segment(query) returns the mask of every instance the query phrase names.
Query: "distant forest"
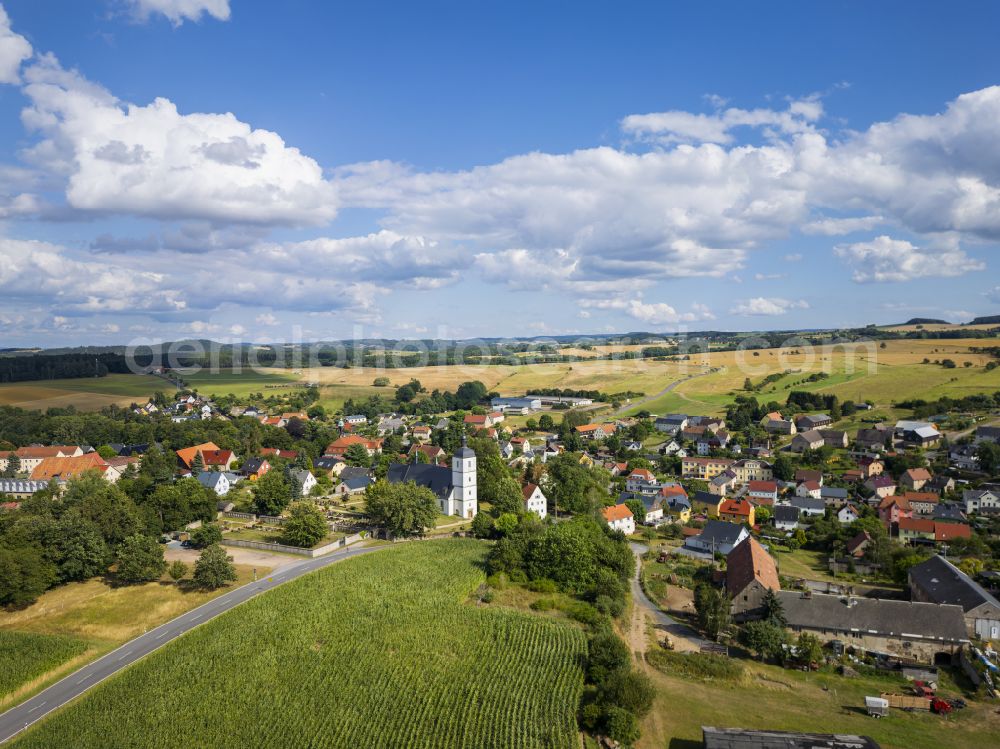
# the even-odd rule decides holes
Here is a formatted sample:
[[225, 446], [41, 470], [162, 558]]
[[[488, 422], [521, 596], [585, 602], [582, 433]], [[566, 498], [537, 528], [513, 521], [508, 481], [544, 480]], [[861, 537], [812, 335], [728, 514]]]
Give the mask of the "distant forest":
[[0, 357], [0, 383], [6, 383], [92, 377], [103, 377], [110, 373], [130, 373], [126, 357], [120, 354], [58, 354], [56, 355], [37, 355]]

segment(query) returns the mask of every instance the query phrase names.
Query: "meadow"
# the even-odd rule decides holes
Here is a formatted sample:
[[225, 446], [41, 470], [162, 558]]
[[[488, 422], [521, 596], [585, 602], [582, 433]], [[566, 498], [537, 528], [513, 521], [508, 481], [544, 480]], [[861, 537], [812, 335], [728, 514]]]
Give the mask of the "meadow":
[[586, 641], [580, 628], [546, 618], [471, 602], [470, 596], [484, 581], [484, 544], [473, 540], [453, 539], [400, 545], [340, 563], [287, 584], [209, 622], [159, 650], [21, 736], [14, 747], [160, 747], [182, 742], [190, 746], [429, 747], [578, 747], [575, 712], [584, 681], [580, 665]]
[[[733, 727], [825, 733], [869, 735], [884, 749], [958, 749], [995, 746], [1000, 723], [995, 706], [985, 701], [969, 702], [969, 707], [946, 718], [932, 714], [892, 710], [888, 716], [877, 721], [866, 714], [863, 697], [886, 691], [902, 691], [906, 685], [899, 677], [873, 676], [844, 677], [828, 673], [808, 673], [743, 660], [744, 672], [739, 678], [698, 678], [686, 670], [669, 665], [661, 671], [644, 663], [657, 691], [653, 709], [643, 723], [643, 736], [636, 749], [694, 749], [701, 746], [702, 726]], [[947, 696], [961, 696], [961, 690], [949, 679], [943, 678], [940, 691]]]
[[[79, 667], [129, 640], [226, 592], [227, 588], [210, 591], [183, 588], [167, 581], [116, 587], [99, 577], [90, 580], [65, 584], [47, 591], [33, 604], [23, 609], [0, 612], [0, 708], [27, 698], [72, 668]], [[237, 565], [238, 585], [249, 582], [253, 575], [252, 567]], [[11, 660], [7, 655], [11, 646], [17, 651], [18, 658]], [[268, 568], [258, 567], [259, 574], [266, 574]]]

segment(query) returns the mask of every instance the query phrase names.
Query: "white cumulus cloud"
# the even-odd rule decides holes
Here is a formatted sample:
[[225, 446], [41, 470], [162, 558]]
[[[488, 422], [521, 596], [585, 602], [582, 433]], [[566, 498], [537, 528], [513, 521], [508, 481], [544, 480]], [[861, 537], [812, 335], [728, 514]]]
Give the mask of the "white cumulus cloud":
[[777, 316], [786, 314], [789, 310], [798, 309], [807, 309], [810, 305], [804, 300], [791, 300], [775, 297], [756, 297], [740, 301], [729, 311], [733, 314], [744, 316]]
[[26, 126], [43, 137], [25, 154], [31, 161], [67, 177], [66, 199], [74, 209], [170, 219], [190, 219], [267, 224], [323, 224], [334, 218], [336, 202], [333, 186], [325, 179], [318, 163], [287, 144], [276, 133], [251, 127], [231, 114], [180, 113], [171, 101], [159, 97], [146, 106], [125, 103], [73, 71], [67, 71], [49, 54], [25, 70], [25, 92], [31, 103], [21, 116]]
[[930, 277], [953, 277], [984, 269], [984, 263], [969, 256], [960, 248], [924, 249], [918, 248], [908, 241], [895, 239], [882, 234], [870, 241], [837, 246], [834, 252], [853, 268], [852, 279], [858, 283], [881, 282], [899, 282]]
[[228, 20], [231, 12], [230, 5], [230, 0], [127, 0], [137, 18], [141, 20], [147, 20], [153, 15], [159, 14], [165, 16], [176, 26], [186, 20], [197, 21], [201, 19], [203, 15], [208, 15], [220, 21]]
[[0, 4], [0, 83], [15, 84], [20, 81], [20, 68], [22, 63], [30, 58], [33, 52], [31, 44], [22, 36], [12, 31], [9, 18], [3, 6]]

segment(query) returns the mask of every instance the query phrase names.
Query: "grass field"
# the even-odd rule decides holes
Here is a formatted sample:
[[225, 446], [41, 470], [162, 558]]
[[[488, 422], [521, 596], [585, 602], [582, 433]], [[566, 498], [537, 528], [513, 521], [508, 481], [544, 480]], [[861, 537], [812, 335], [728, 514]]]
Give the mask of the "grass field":
[[[654, 708], [643, 724], [643, 737], [637, 745], [638, 749], [693, 749], [701, 746], [701, 726], [734, 727], [872, 736], [885, 749], [967, 749], [995, 746], [1000, 724], [995, 704], [971, 701], [969, 707], [946, 718], [931, 714], [892, 710], [889, 716], [878, 721], [866, 715], [863, 697], [886, 691], [900, 691], [905, 687], [902, 680], [872, 676], [846, 677], [822, 673], [807, 673], [743, 661], [747, 666], [745, 675], [737, 681], [721, 679], [701, 680], [680, 672], [662, 672], [646, 666], [657, 690]], [[954, 685], [946, 680], [940, 685], [944, 696], [960, 696]]]
[[0, 631], [0, 700], [24, 685], [84, 653], [88, 647], [86, 642], [77, 638], [24, 632]]
[[0, 384], [0, 405], [11, 405], [30, 410], [44, 410], [51, 407], [64, 407], [73, 406], [82, 411], [95, 411], [113, 404], [125, 406], [133, 402], [144, 402], [157, 390], [172, 392], [172, 386], [161, 378], [145, 375], [113, 374], [99, 378], [86, 378]]
[[583, 682], [579, 663], [585, 648], [583, 631], [554, 620], [469, 602], [469, 595], [485, 580], [481, 565], [486, 546], [470, 539], [405, 544], [341, 563], [295, 581], [255, 599], [171, 643], [21, 736], [14, 747], [159, 747], [177, 744], [219, 747], [283, 746], [310, 747], [575, 747], [580, 744], [574, 715]]
[[[64, 674], [70, 666], [77, 667], [106, 653], [123, 643], [224, 593], [228, 588], [211, 591], [183, 589], [172, 583], [154, 582], [140, 585], [113, 587], [101, 579], [93, 579], [83, 582], [66, 584], [47, 591], [32, 606], [16, 611], [0, 611], [0, 673], [6, 663], [2, 641], [6, 637], [68, 638], [83, 645], [83, 650], [62, 663], [52, 663], [44, 671], [34, 674], [8, 693], [0, 687], [0, 710], [6, 705], [24, 699]], [[237, 565], [238, 586], [252, 580], [252, 567]], [[266, 574], [267, 569], [258, 567], [259, 574]]]

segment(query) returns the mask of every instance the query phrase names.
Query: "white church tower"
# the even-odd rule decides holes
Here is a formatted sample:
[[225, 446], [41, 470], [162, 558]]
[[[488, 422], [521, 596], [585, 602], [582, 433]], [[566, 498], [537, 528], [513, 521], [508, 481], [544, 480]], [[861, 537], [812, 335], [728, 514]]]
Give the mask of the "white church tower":
[[452, 480], [453, 488], [450, 514], [469, 519], [474, 518], [478, 511], [476, 454], [467, 444], [464, 437], [462, 446], [454, 455], [452, 459]]

